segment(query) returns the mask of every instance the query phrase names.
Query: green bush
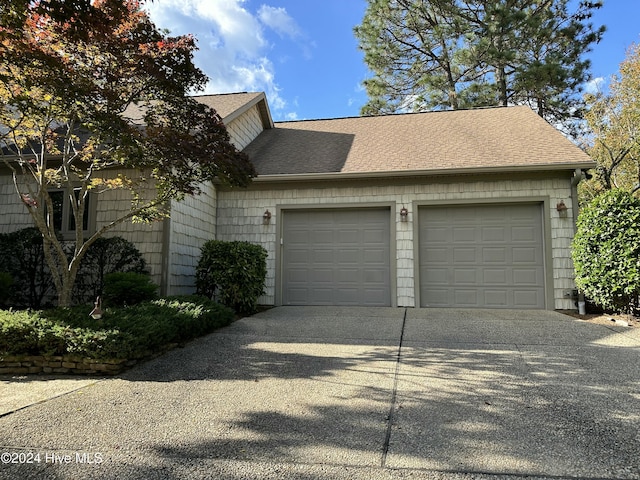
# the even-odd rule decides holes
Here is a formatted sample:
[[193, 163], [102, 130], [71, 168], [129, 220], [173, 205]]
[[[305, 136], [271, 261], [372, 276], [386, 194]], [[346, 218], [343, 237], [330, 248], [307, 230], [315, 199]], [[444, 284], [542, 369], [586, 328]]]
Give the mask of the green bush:
[[594, 302], [606, 309], [620, 312], [639, 313], [640, 281], [640, 200], [625, 191], [613, 190], [599, 195], [586, 206], [579, 215], [576, 234], [572, 246], [572, 255], [576, 271], [576, 285]]
[[103, 296], [105, 304], [117, 306], [132, 305], [151, 300], [156, 298], [158, 286], [153, 283], [149, 275], [140, 273], [130, 272], [115, 272], [105, 275], [104, 279]]
[[12, 288], [14, 283], [13, 278], [10, 273], [4, 272], [0, 272], [0, 307], [7, 305], [12, 295]]
[[38, 229], [34, 227], [0, 235], [0, 266], [13, 277], [14, 286], [11, 298], [12, 305], [22, 307], [39, 308], [48, 303], [54, 293], [54, 285], [49, 268], [45, 261], [42, 236]]
[[196, 270], [196, 284], [198, 293], [209, 298], [216, 298], [223, 304], [242, 314], [255, 313], [258, 298], [263, 294], [266, 275], [266, 265], [267, 251], [261, 246], [247, 242], [226, 242], [213, 240], [205, 243], [201, 250], [202, 254]]
[[[0, 235], [0, 267], [13, 278], [13, 288], [11, 297], [3, 303], [2, 294], [3, 285], [0, 280], [0, 305], [9, 305], [37, 309], [51, 303], [55, 296], [55, 291], [52, 277], [44, 256], [42, 235], [37, 228], [31, 227]], [[144, 259], [134, 244], [121, 237], [98, 238], [91, 246], [81, 263], [76, 279], [73, 296], [75, 303], [93, 302], [102, 292], [105, 275], [115, 272], [126, 272], [147, 273]], [[65, 244], [68, 248], [72, 248], [73, 244]]]
[[211, 332], [232, 322], [235, 316], [231, 310], [204, 297], [174, 297], [147, 302], [129, 307], [105, 309], [102, 320], [96, 321], [89, 317], [87, 306], [79, 306], [65, 309], [59, 308], [43, 311], [11, 311], [0, 310], [0, 358], [4, 355], [59, 355], [72, 354], [83, 357], [98, 359], [125, 359], [140, 358], [160, 350], [167, 344], [184, 342]]
[[133, 243], [119, 236], [98, 238], [89, 248], [81, 263], [74, 287], [74, 299], [78, 304], [93, 302], [97, 296], [101, 296], [104, 285], [104, 277], [110, 273], [123, 272], [148, 273], [146, 269], [146, 263], [140, 252]]

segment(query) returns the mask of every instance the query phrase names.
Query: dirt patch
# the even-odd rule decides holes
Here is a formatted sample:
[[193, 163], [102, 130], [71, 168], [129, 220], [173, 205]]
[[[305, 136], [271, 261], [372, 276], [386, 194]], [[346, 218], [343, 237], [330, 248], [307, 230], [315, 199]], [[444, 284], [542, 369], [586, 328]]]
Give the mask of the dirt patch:
[[559, 312], [572, 317], [586, 322], [610, 326], [614, 325], [625, 326], [623, 322], [625, 322], [629, 328], [640, 328], [640, 317], [636, 317], [628, 314], [591, 314], [581, 315], [577, 312], [572, 310], [560, 310]]

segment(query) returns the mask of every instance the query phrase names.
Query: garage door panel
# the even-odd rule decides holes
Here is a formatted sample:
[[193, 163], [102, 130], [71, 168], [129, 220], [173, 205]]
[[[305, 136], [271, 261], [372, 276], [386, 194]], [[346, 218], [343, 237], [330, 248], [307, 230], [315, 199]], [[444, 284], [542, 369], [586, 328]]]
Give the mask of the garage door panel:
[[387, 250], [382, 248], [370, 248], [361, 253], [364, 261], [367, 265], [371, 265], [384, 266], [387, 261]]
[[[367, 208], [363, 209], [338, 209], [292, 210], [283, 212], [282, 301], [284, 305], [391, 305], [390, 272], [390, 210], [386, 208]], [[295, 281], [291, 281], [290, 269], [297, 269]], [[302, 252], [307, 252], [307, 258], [301, 258]], [[304, 248], [299, 242], [306, 238]], [[300, 279], [303, 269], [307, 273]], [[301, 294], [304, 285], [305, 295]]]
[[484, 290], [484, 303], [480, 306], [492, 308], [508, 307], [507, 291], [503, 290]]
[[310, 277], [313, 278], [316, 285], [328, 284], [332, 284], [334, 280], [334, 272], [332, 269], [320, 268], [315, 268], [307, 270], [307, 276], [305, 280]]
[[478, 276], [478, 271], [475, 269], [463, 269], [456, 268], [454, 271], [454, 284], [457, 285], [466, 284], [470, 284], [474, 285], [478, 283], [477, 274]]
[[457, 306], [468, 307], [476, 306], [478, 303], [478, 294], [477, 290], [471, 289], [454, 289], [454, 296], [453, 300]]
[[439, 307], [446, 307], [451, 305], [451, 301], [449, 298], [450, 289], [443, 289], [431, 288], [425, 292], [424, 297], [428, 306]]
[[537, 233], [536, 228], [533, 227], [515, 226], [511, 228], [511, 239], [513, 243], [520, 242], [535, 242], [537, 238]]
[[432, 267], [434, 268], [429, 268], [420, 272], [420, 277], [425, 284], [430, 285], [436, 285], [440, 284], [447, 283], [449, 278], [449, 268], [442, 268]]
[[535, 308], [539, 304], [541, 297], [545, 294], [541, 291], [536, 289], [537, 290], [514, 290], [514, 302], [520, 305], [527, 306], [531, 308]]
[[341, 268], [335, 270], [335, 274], [334, 281], [337, 287], [344, 287], [349, 284], [358, 284], [360, 280], [360, 273], [359, 269], [351, 269]]
[[422, 250], [425, 260], [430, 264], [450, 264], [449, 260], [451, 256], [450, 252], [446, 247], [436, 248], [431, 248], [427, 247]]
[[509, 276], [508, 272], [504, 269], [483, 269], [483, 284], [488, 285], [507, 285]]
[[[333, 244], [334, 240], [334, 232], [330, 230], [326, 230], [317, 229], [314, 234], [314, 237], [312, 243], [315, 244], [321, 244], [319, 245], [325, 244], [329, 245]], [[311, 241], [307, 238], [307, 242]]]
[[430, 229], [426, 232], [424, 237], [421, 237], [421, 241], [426, 243], [435, 242], [443, 242], [448, 243], [451, 241], [451, 237], [452, 231], [448, 228], [439, 228], [435, 227]]
[[[475, 242], [477, 238], [477, 229], [474, 227], [467, 227], [455, 228], [455, 226], [452, 230], [453, 235], [452, 236], [453, 242]], [[445, 238], [450, 236], [446, 235]]]
[[352, 229], [350, 230], [341, 230], [337, 231], [337, 241], [344, 245], [353, 244], [358, 245], [360, 242], [360, 231]]
[[507, 308], [545, 308], [545, 287], [542, 215], [541, 204], [524, 204], [482, 205], [423, 207], [418, 209], [418, 230], [420, 286], [421, 306]]
[[307, 261], [311, 259], [312, 263], [317, 264], [332, 264], [333, 262], [334, 253], [333, 250], [321, 249], [323, 250], [315, 250], [311, 251], [307, 257]]
[[475, 263], [477, 258], [476, 247], [464, 247], [462, 248], [454, 248], [453, 253], [453, 260], [454, 264], [463, 263]]
[[537, 248], [532, 247], [518, 247], [513, 249], [513, 263], [516, 264], [530, 263], [532, 264], [537, 263], [541, 260], [538, 256]]
[[481, 241], [486, 242], [486, 241], [493, 242], [507, 242], [508, 240], [507, 232], [505, 227], [482, 227], [481, 230]]
[[513, 270], [513, 284], [518, 286], [531, 285], [537, 285], [541, 283], [543, 279], [539, 278], [540, 272], [536, 269], [528, 269], [518, 268]]
[[498, 247], [494, 248], [493, 247], [489, 248], [482, 248], [482, 262], [487, 263], [498, 263], [505, 264], [508, 260], [508, 249], [505, 247]]

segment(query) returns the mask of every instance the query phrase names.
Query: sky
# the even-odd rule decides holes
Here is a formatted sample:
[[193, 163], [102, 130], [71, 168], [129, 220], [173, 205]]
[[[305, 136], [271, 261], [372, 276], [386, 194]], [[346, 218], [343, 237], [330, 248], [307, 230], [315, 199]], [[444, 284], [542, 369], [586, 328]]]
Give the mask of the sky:
[[[367, 6], [367, 0], [155, 0], [145, 5], [157, 27], [169, 30], [173, 35], [192, 34], [196, 37], [199, 49], [195, 56], [196, 65], [206, 73], [210, 80], [204, 93], [265, 92], [274, 121], [300, 120], [357, 116], [368, 99], [361, 83], [370, 76], [352, 29], [361, 22]], [[591, 60], [593, 79], [585, 89], [604, 88], [625, 57], [628, 47], [633, 43], [640, 43], [640, 0], [604, 0], [604, 6], [591, 18], [595, 26], [605, 24], [607, 28], [602, 41], [586, 56]]]

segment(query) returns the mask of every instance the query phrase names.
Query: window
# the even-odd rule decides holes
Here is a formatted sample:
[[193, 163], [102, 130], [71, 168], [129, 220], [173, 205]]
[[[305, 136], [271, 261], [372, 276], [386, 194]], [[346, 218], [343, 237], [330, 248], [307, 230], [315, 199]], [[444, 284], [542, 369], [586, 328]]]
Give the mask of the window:
[[[75, 231], [75, 220], [69, 196], [65, 190], [54, 190], [49, 192], [50, 197], [53, 205], [54, 227], [55, 230], [65, 236], [72, 235]], [[85, 202], [85, 207], [83, 217], [83, 232], [87, 233], [91, 228], [91, 219], [94, 215], [93, 200], [89, 193]], [[81, 189], [74, 189], [74, 194], [77, 201]]]

